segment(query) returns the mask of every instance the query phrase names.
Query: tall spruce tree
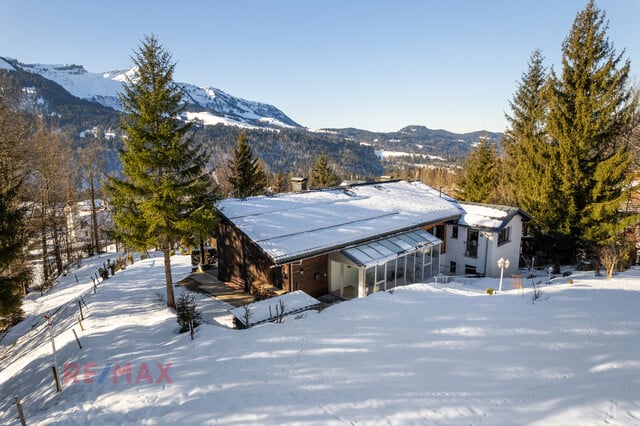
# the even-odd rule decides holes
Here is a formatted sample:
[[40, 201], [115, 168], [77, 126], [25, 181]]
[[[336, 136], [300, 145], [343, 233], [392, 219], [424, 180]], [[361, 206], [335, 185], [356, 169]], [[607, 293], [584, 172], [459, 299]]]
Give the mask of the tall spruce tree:
[[546, 131], [546, 116], [548, 108], [547, 93], [547, 74], [542, 53], [537, 49], [531, 54], [527, 72], [523, 74], [518, 89], [510, 103], [512, 114], [506, 116], [509, 126], [502, 141], [505, 157], [507, 180], [513, 192], [516, 204], [532, 215], [534, 223], [542, 234], [557, 230], [562, 219], [562, 208], [555, 193], [558, 185], [556, 146], [548, 139]]
[[120, 156], [124, 178], [110, 177], [106, 186], [113, 199], [114, 215], [118, 236], [122, 238], [128, 246], [138, 249], [147, 249], [152, 246], [159, 246], [163, 250], [167, 299], [167, 307], [176, 308], [171, 273], [171, 248], [181, 238], [197, 238], [204, 228], [213, 229], [216, 216], [211, 176], [205, 170], [207, 155], [203, 145], [194, 143], [190, 130], [191, 126], [179, 118], [185, 107], [182, 90], [173, 79], [175, 65], [169, 52], [165, 51], [155, 36], [147, 36], [132, 58], [137, 71], [135, 76], [128, 78], [120, 99], [123, 106], [122, 128], [127, 134]]
[[233, 158], [229, 161], [229, 181], [233, 191], [231, 195], [234, 197], [241, 198], [263, 194], [266, 190], [268, 182], [268, 176], [258, 158], [254, 157], [253, 152], [244, 132], [240, 132], [235, 150]]
[[465, 159], [463, 167], [463, 171], [458, 180], [457, 185], [457, 195], [463, 200], [471, 202], [489, 203], [495, 201], [495, 191], [499, 177], [497, 172], [499, 159], [496, 146], [484, 137], [470, 152]]
[[[26, 287], [30, 280], [30, 269], [26, 263], [25, 248], [28, 241], [25, 220], [25, 211], [20, 206], [20, 199], [19, 195], [23, 189], [23, 185], [29, 174], [27, 136], [28, 123], [25, 116], [17, 111], [7, 97], [8, 91], [4, 90], [6, 86], [0, 80], [0, 140], [0, 328], [11, 322], [20, 314], [22, 301]], [[17, 95], [13, 94], [12, 99], [17, 100]]]
[[551, 87], [546, 130], [557, 148], [558, 198], [563, 206], [557, 230], [576, 242], [583, 241], [596, 245], [607, 244], [614, 240], [635, 217], [621, 217], [619, 212], [629, 186], [631, 158], [625, 136], [630, 130], [638, 106], [628, 85], [630, 62], [616, 53], [606, 34], [609, 25], [605, 20], [606, 14], [590, 1], [584, 10], [577, 14], [568, 37], [563, 41], [562, 72], [559, 77], [552, 71], [550, 78]]
[[316, 160], [313, 166], [311, 176], [311, 184], [313, 188], [325, 188], [334, 187], [340, 184], [341, 180], [335, 171], [330, 166], [326, 155], [322, 153]]

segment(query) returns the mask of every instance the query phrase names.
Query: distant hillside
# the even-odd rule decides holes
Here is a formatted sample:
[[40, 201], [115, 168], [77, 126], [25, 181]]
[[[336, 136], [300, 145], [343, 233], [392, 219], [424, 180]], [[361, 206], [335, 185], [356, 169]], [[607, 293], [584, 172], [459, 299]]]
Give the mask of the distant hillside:
[[[196, 122], [195, 135], [209, 145], [214, 153], [213, 163], [220, 164], [226, 161], [236, 142], [239, 130], [244, 128], [255, 151], [273, 172], [307, 174], [318, 155], [326, 154], [334, 167], [345, 177], [374, 178], [384, 173], [385, 167], [401, 164], [422, 165], [460, 161], [482, 137], [498, 142], [501, 134], [480, 131], [464, 134], [458, 134], [442, 130], [432, 130], [422, 126], [408, 126], [396, 132], [383, 133], [351, 128], [312, 131], [301, 126], [273, 105], [236, 98], [218, 89], [202, 88], [186, 83], [181, 83], [189, 109], [185, 118]], [[101, 74], [88, 72], [80, 65], [57, 65], [23, 64], [14, 59], [0, 58], [0, 76], [23, 94], [23, 106], [28, 109], [43, 111], [61, 128], [77, 136], [76, 146], [83, 146], [87, 140], [83, 135], [91, 134], [103, 138], [108, 151], [109, 163], [112, 169], [118, 169], [117, 151], [121, 146], [120, 118], [118, 94], [126, 75], [135, 70], [106, 72]]]
[[458, 134], [444, 130], [434, 130], [418, 125], [404, 127], [396, 132], [381, 133], [351, 128], [343, 129], [323, 129], [323, 131], [339, 136], [358, 143], [368, 145], [379, 151], [386, 151], [398, 154], [402, 153], [419, 155], [424, 157], [426, 163], [439, 159], [443, 162], [451, 162], [458, 161], [466, 156], [471, 148], [481, 140], [485, 138], [498, 143], [503, 133], [480, 131], [462, 134]]

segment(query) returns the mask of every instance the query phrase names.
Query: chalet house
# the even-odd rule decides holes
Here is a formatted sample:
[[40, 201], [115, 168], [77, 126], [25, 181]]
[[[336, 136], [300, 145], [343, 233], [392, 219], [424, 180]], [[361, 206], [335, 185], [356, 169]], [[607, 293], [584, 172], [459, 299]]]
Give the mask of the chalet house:
[[478, 275], [496, 277], [500, 275], [499, 259], [508, 260], [511, 269], [516, 270], [520, 262], [521, 240], [523, 233], [523, 224], [532, 219], [527, 213], [515, 207], [462, 202], [457, 203], [462, 210], [462, 215], [457, 222], [446, 224], [447, 253], [441, 257], [447, 260], [441, 264], [440, 272], [449, 275]]
[[[338, 188], [235, 199], [224, 199], [217, 204], [223, 218], [216, 233], [219, 262], [218, 272], [220, 280], [237, 282], [248, 289], [257, 287], [268, 288], [275, 293], [301, 290], [315, 297], [331, 293], [345, 298], [362, 297], [375, 292], [413, 283], [431, 281], [442, 273], [468, 273], [494, 275], [497, 269], [493, 267], [496, 256], [508, 257], [517, 266], [522, 219], [529, 218], [517, 209], [503, 207], [463, 204], [420, 182], [391, 181], [346, 186]], [[505, 233], [509, 234], [508, 243], [504, 243]]]

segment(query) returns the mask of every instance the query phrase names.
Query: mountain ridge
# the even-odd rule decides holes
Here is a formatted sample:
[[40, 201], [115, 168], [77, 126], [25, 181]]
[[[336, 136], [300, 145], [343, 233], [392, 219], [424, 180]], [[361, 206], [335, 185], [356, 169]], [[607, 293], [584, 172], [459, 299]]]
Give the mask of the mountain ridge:
[[[268, 127], [302, 127], [275, 106], [268, 104], [235, 97], [219, 89], [210, 86], [202, 87], [187, 83], [177, 82], [184, 94], [188, 113], [207, 124], [207, 120], [214, 120], [216, 124], [235, 124], [241, 126]], [[78, 98], [94, 102], [118, 111], [122, 110], [118, 96], [122, 91], [123, 83], [135, 76], [135, 67], [127, 70], [118, 70], [99, 73], [87, 71], [82, 65], [72, 64], [26, 64], [12, 58], [0, 57], [0, 60], [15, 70], [33, 73], [58, 84], [70, 93]], [[217, 121], [212, 117], [218, 117]]]
[[[233, 149], [240, 128], [247, 132], [255, 152], [263, 159], [272, 172], [307, 174], [317, 155], [325, 154], [335, 169], [346, 176], [354, 175], [371, 177], [383, 174], [385, 168], [412, 166], [421, 167], [459, 162], [480, 139], [485, 138], [498, 142], [502, 133], [479, 131], [460, 134], [441, 129], [433, 130], [423, 125], [408, 125], [394, 132], [379, 132], [353, 128], [313, 130], [302, 126], [273, 105], [238, 98], [213, 87], [200, 87], [186, 83], [178, 83], [182, 87], [187, 105], [184, 118], [195, 123], [196, 135], [216, 149], [220, 165]], [[22, 90], [24, 101], [34, 109], [39, 109], [56, 118], [57, 127], [70, 126], [78, 137], [77, 146], [83, 146], [82, 135], [115, 132], [117, 141], [123, 136], [120, 131], [120, 109], [118, 94], [127, 75], [132, 76], [135, 70], [112, 70], [100, 74], [90, 72], [80, 65], [59, 65], [23, 64], [15, 59], [0, 57], [0, 73], [9, 72], [17, 90]], [[113, 141], [106, 141], [114, 152], [110, 154], [112, 164], [116, 164], [118, 145]]]

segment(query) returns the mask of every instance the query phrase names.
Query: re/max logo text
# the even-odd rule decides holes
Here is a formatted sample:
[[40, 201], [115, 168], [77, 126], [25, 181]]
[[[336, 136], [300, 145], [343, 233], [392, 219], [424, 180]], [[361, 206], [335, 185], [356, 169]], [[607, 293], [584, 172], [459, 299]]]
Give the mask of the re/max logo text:
[[122, 365], [118, 363], [116, 364], [107, 363], [101, 368], [98, 363], [90, 362], [80, 364], [72, 362], [64, 364], [63, 373], [63, 382], [66, 384], [73, 383], [96, 384], [101, 384], [109, 381], [115, 384], [121, 383], [132, 384], [146, 383], [151, 384], [172, 383], [169, 373], [172, 364], [155, 363], [155, 367], [151, 367], [145, 362], [138, 364], [127, 363]]

